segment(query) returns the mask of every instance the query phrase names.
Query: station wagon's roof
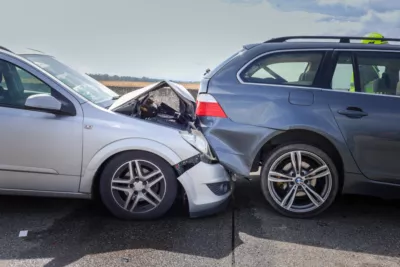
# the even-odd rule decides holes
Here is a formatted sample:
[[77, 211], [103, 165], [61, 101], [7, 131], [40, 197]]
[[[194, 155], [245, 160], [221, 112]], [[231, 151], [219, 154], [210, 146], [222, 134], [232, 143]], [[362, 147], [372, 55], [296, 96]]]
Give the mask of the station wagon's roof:
[[261, 43], [256, 46], [262, 46], [266, 48], [266, 50], [292, 49], [339, 49], [360, 50], [389, 50], [400, 51], [400, 45], [394, 44], [373, 44], [351, 43], [325, 42], [314, 42], [306, 41], [308, 42], [294, 41], [289, 42], [275, 43]]

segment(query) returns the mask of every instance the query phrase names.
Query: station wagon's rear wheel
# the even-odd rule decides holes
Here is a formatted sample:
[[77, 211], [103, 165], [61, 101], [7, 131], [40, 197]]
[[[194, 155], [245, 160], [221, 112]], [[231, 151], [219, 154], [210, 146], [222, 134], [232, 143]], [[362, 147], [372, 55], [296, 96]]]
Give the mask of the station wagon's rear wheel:
[[328, 155], [319, 149], [310, 145], [300, 144], [294, 144], [281, 147], [275, 150], [264, 164], [261, 174], [261, 184], [264, 195], [273, 208], [285, 216], [301, 218], [312, 217], [322, 212], [332, 204], [338, 191], [338, 174], [335, 165]]
[[176, 178], [171, 166], [162, 159], [153, 154], [146, 152], [133, 151], [124, 153], [115, 157], [108, 163], [100, 177], [100, 191], [103, 202], [112, 213], [116, 216], [123, 219], [153, 219], [162, 216], [172, 205], [175, 199], [177, 192], [177, 183]]

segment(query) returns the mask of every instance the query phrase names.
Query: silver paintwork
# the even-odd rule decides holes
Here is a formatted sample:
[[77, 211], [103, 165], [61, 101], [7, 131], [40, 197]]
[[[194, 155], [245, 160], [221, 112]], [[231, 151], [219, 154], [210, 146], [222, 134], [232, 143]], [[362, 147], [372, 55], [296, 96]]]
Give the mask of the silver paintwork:
[[[283, 208], [290, 211], [298, 213], [308, 212], [314, 210], [322, 205], [326, 200], [328, 198], [332, 188], [332, 177], [328, 166], [322, 159], [313, 153], [306, 151], [293, 151], [284, 154], [274, 161], [270, 169], [268, 175], [268, 189], [273, 199], [277, 203]], [[290, 172], [276, 169], [283, 161], [290, 159]], [[316, 192], [313, 188], [316, 182], [316, 179], [324, 179], [324, 186], [320, 192]], [[309, 163], [307, 158], [311, 159], [319, 164], [319, 166], [308, 173], [304, 167], [309, 168]], [[297, 205], [293, 202], [298, 198], [304, 198], [306, 196], [310, 202], [302, 205]], [[275, 187], [277, 182], [283, 185], [285, 193], [284, 196], [278, 193]]]
[[188, 201], [189, 205], [189, 209], [191, 213], [199, 213], [214, 208], [228, 200], [232, 192], [225, 193], [227, 194], [221, 196], [217, 196], [211, 192], [207, 185], [208, 184], [220, 182], [229, 182], [230, 178], [224, 168], [219, 164], [208, 164], [201, 162], [183, 174], [178, 179], [184, 187], [187, 194]]
[[[72, 104], [76, 111], [76, 116], [67, 116], [34, 110], [13, 108], [0, 105], [0, 125], [2, 125], [0, 133], [0, 194], [9, 194], [39, 196], [91, 198], [94, 180], [99, 169], [104, 162], [112, 156], [125, 151], [140, 150], [157, 154], [170, 164], [174, 165], [199, 153], [199, 152], [184, 140], [177, 130], [119, 114], [94, 104], [84, 98], [47, 72], [22, 57], [6, 51], [0, 50], [0, 59], [7, 61], [30, 73], [61, 94]], [[222, 197], [216, 196], [204, 185], [204, 181], [223, 181], [229, 179], [228, 175], [223, 167], [217, 164], [212, 165], [200, 163], [178, 178], [182, 184], [190, 200], [190, 211], [203, 210], [229, 196], [230, 194]]]
[[46, 94], [37, 94], [29, 97], [27, 99], [25, 103], [25, 107], [37, 108], [41, 109], [48, 110], [60, 111], [62, 107], [62, 103], [54, 97], [50, 95]]

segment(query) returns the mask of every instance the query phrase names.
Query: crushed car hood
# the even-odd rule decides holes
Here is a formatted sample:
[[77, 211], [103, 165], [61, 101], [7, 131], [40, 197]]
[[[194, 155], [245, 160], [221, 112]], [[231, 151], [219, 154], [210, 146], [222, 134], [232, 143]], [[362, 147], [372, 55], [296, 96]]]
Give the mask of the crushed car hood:
[[113, 111], [133, 100], [140, 98], [141, 96], [150, 92], [151, 91], [159, 89], [167, 86], [171, 88], [178, 96], [181, 100], [185, 102], [187, 109], [186, 109], [190, 116], [194, 119], [195, 115], [196, 102], [194, 98], [187, 89], [183, 86], [179, 84], [172, 82], [168, 80], [164, 80], [159, 82], [158, 82], [139, 89], [133, 91], [123, 95], [112, 104], [108, 109]]

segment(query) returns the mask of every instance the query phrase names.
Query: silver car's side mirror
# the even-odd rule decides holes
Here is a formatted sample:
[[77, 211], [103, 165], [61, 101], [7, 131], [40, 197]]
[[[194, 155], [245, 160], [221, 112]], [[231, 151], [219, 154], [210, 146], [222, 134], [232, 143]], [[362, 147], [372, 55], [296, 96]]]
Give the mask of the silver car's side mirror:
[[26, 107], [32, 109], [45, 111], [52, 112], [56, 112], [54, 113], [60, 112], [62, 107], [62, 103], [54, 97], [50, 95], [46, 94], [38, 94], [30, 96], [26, 99], [25, 105]]

